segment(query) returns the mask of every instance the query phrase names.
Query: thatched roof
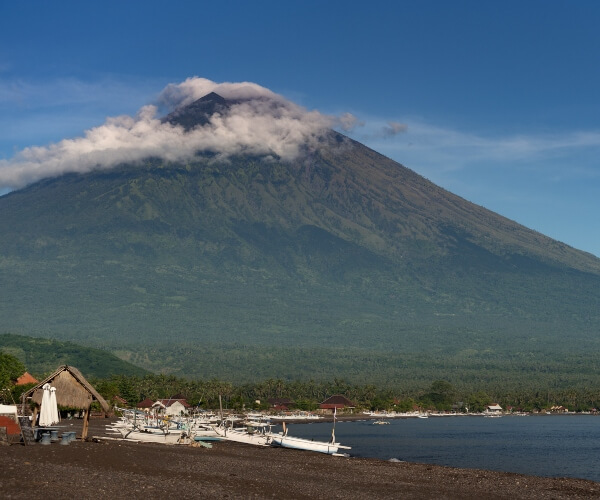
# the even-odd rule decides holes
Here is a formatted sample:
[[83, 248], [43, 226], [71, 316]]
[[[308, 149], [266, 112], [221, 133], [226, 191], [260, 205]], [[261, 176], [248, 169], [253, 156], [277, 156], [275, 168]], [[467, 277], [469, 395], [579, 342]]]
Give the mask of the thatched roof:
[[104, 412], [110, 412], [110, 406], [104, 399], [85, 378], [78, 369], [64, 364], [53, 373], [28, 391], [23, 394], [23, 400], [30, 397], [37, 405], [41, 405], [43, 393], [43, 385], [48, 383], [56, 388], [56, 394], [57, 404], [60, 406], [87, 410], [94, 400], [98, 401]]

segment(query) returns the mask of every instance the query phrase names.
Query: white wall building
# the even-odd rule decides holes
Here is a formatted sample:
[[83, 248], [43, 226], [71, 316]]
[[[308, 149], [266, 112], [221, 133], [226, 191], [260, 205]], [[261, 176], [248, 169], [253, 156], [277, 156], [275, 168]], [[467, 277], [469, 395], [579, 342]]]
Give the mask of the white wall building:
[[179, 399], [162, 399], [156, 401], [152, 406], [152, 410], [157, 410], [160, 415], [177, 416], [183, 415], [187, 415], [189, 406], [185, 400]]

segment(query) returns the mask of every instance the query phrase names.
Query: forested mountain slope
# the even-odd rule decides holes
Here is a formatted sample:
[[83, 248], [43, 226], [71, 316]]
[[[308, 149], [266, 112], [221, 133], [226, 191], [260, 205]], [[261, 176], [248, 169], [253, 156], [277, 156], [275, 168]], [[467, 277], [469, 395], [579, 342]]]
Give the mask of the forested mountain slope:
[[[291, 161], [261, 155], [238, 155], [223, 159], [205, 152], [186, 162], [168, 162], [154, 157], [143, 162], [45, 180], [0, 198], [0, 278], [2, 288], [0, 331], [62, 338], [111, 348], [141, 364], [178, 373], [212, 375], [239, 365], [234, 354], [244, 345], [247, 353], [266, 348], [284, 349], [277, 356], [296, 361], [288, 366], [290, 377], [323, 362], [323, 356], [309, 356], [310, 349], [326, 349], [326, 358], [344, 351], [349, 375], [360, 368], [360, 359], [379, 359], [381, 371], [390, 367], [389, 355], [484, 356], [494, 353], [503, 359], [529, 353], [555, 360], [565, 353], [598, 351], [600, 323], [600, 259], [553, 240], [439, 188], [407, 168], [332, 130], [313, 148]], [[192, 126], [228, 101], [206, 104], [199, 102], [165, 119]], [[203, 349], [210, 350], [220, 363], [196, 362]], [[258, 355], [263, 370], [270, 362]]]

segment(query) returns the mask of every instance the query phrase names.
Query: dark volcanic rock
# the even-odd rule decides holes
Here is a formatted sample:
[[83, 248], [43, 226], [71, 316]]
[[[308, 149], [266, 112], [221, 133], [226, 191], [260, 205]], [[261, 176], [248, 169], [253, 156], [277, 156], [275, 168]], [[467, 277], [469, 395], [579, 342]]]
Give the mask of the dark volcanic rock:
[[187, 131], [197, 126], [202, 126], [210, 122], [210, 117], [216, 113], [221, 113], [227, 110], [230, 105], [237, 101], [227, 100], [215, 92], [211, 92], [190, 104], [182, 107], [167, 115], [162, 121], [180, 125]]

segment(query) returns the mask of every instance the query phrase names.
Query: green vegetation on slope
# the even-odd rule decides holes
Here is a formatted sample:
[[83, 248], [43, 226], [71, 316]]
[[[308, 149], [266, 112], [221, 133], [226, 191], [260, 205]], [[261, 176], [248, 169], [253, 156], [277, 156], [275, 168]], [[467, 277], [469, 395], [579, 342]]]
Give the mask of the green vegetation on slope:
[[596, 353], [575, 353], [564, 350], [558, 355], [551, 349], [535, 351], [466, 349], [442, 353], [437, 352], [413, 353], [406, 351], [376, 351], [369, 349], [312, 347], [308, 348], [290, 347], [261, 347], [242, 345], [195, 345], [186, 344], [181, 346], [135, 347], [135, 351], [119, 351], [118, 355], [154, 371], [160, 371], [166, 374], [194, 379], [209, 379], [216, 378], [238, 384], [249, 382], [256, 383], [273, 377], [288, 382], [296, 380], [325, 382], [341, 377], [353, 384], [373, 384], [382, 389], [395, 389], [399, 395], [425, 389], [432, 380], [446, 379], [462, 391], [471, 392], [482, 390], [497, 392], [507, 391], [584, 390], [600, 386], [600, 361]]
[[82, 346], [69, 342], [64, 342], [41, 338], [36, 338], [4, 333], [0, 338], [0, 353], [5, 353], [17, 359], [25, 365], [29, 372], [38, 377], [46, 375], [62, 365], [72, 365], [81, 371], [84, 376], [107, 377], [111, 375], [135, 375], [142, 376], [149, 372], [145, 369], [135, 366], [120, 359], [111, 353], [97, 349]]
[[225, 376], [259, 373], [269, 377], [269, 369], [288, 378], [313, 373], [379, 380], [399, 378], [426, 380], [413, 370], [439, 365], [439, 376], [456, 362], [478, 367], [486, 379], [488, 353], [492, 355], [496, 380], [502, 381], [505, 368], [510, 374], [540, 364], [570, 373], [566, 357], [600, 352], [600, 261], [451, 195], [401, 166], [357, 144], [344, 142], [342, 148], [325, 148], [292, 164], [242, 156], [224, 164], [200, 157], [194, 163], [173, 165], [154, 160], [138, 165], [44, 181], [0, 198], [0, 281], [2, 288], [0, 331], [54, 338], [111, 350], [143, 367], [180, 375]]
[[439, 406], [432, 387], [451, 386], [455, 401], [468, 402], [470, 407], [495, 402], [530, 409], [562, 404], [572, 409], [587, 409], [599, 406], [600, 361], [597, 355], [566, 354], [554, 359], [551, 354], [516, 352], [476, 352], [472, 349], [445, 356], [385, 353], [345, 348], [259, 348], [240, 345], [163, 347], [159, 349], [144, 348], [114, 353], [148, 369], [170, 367], [167, 373], [153, 374], [124, 362], [105, 352], [68, 343], [13, 335], [0, 335], [0, 377], [7, 387], [7, 381], [16, 379], [26, 369], [40, 377], [63, 364], [70, 364], [81, 369], [107, 398], [118, 395], [131, 402], [137, 402], [148, 397], [156, 399], [182, 394], [195, 404], [201, 402], [204, 407], [213, 407], [221, 393], [231, 402], [251, 406], [256, 399], [265, 400], [270, 397], [289, 397], [295, 400], [316, 403], [335, 393], [343, 393], [368, 408], [378, 409], [391, 408], [392, 400], [401, 400], [401, 408], [410, 409], [417, 403], [430, 407]]

